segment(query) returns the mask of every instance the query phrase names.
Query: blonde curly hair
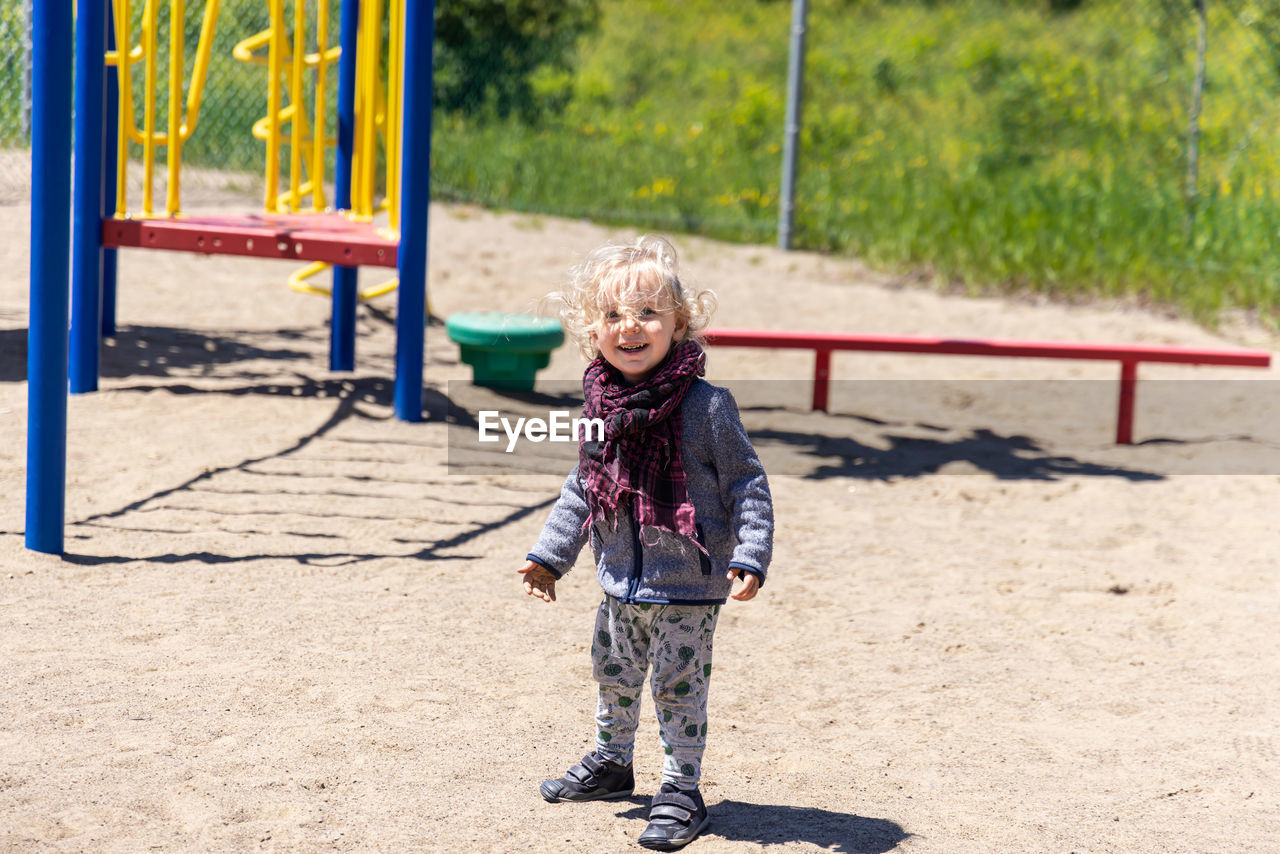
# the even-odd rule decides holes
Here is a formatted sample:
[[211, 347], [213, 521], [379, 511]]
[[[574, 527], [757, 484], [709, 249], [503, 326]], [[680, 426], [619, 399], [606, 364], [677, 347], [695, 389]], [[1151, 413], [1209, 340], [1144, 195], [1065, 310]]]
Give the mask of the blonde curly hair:
[[548, 299], [558, 303], [561, 321], [587, 358], [594, 359], [599, 353], [594, 339], [605, 317], [610, 311], [635, 310], [648, 306], [673, 309], [675, 315], [678, 340], [691, 339], [702, 343], [705, 331], [716, 305], [716, 296], [709, 290], [687, 291], [679, 279], [677, 253], [671, 242], [661, 236], [643, 235], [631, 244], [606, 243], [589, 253], [582, 263], [572, 269], [567, 287], [562, 291], [549, 294]]

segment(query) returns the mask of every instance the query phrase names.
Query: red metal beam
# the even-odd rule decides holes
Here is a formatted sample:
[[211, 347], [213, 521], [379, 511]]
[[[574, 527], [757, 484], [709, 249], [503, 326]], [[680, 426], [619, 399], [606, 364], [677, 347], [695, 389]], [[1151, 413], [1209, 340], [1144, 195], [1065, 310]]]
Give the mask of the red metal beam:
[[1132, 444], [1133, 422], [1139, 362], [1202, 364], [1225, 366], [1270, 367], [1271, 353], [1261, 350], [1188, 348], [1172, 346], [1077, 342], [946, 339], [908, 336], [885, 336], [827, 332], [775, 330], [714, 329], [706, 332], [710, 345], [814, 350], [815, 362], [812, 409], [825, 412], [828, 406], [831, 353], [836, 350], [952, 355], [1118, 361], [1121, 368], [1116, 434], [1116, 444]]
[[1171, 346], [1081, 342], [953, 339], [905, 336], [888, 336], [806, 331], [716, 329], [706, 332], [711, 345], [796, 349], [868, 351], [953, 355], [1183, 363], [1263, 367], [1270, 366], [1270, 352], [1260, 350], [1187, 348]]
[[213, 255], [230, 255], [305, 261], [320, 261], [346, 267], [368, 266], [397, 267], [398, 241], [382, 236], [372, 224], [353, 222], [337, 214], [291, 215], [270, 215], [262, 214], [231, 217], [187, 217], [171, 219], [106, 219], [103, 224], [103, 246], [111, 248], [144, 248], [194, 252]]

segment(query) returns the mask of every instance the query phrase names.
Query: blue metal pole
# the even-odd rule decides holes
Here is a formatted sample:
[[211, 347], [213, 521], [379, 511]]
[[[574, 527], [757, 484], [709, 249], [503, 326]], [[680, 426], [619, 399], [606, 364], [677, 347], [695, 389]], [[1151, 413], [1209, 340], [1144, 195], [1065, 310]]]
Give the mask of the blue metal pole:
[[70, 392], [77, 393], [96, 391], [98, 387], [100, 347], [102, 252], [102, 221], [104, 213], [104, 188], [103, 183], [106, 17], [103, 0], [77, 0], [74, 135], [74, 198], [72, 238], [70, 356]]
[[[116, 165], [118, 152], [119, 84], [118, 73], [114, 69], [107, 73], [104, 141], [104, 181], [103, 194], [105, 211], [114, 211], [117, 183]], [[102, 263], [101, 336], [114, 337], [116, 332], [117, 248], [104, 248]], [[107, 50], [116, 51], [116, 36], [113, 15], [107, 14]]]
[[[335, 205], [340, 210], [351, 209], [352, 160], [354, 149], [355, 94], [359, 12], [359, 0], [342, 0], [340, 11], [340, 47], [337, 119], [337, 148], [335, 170]], [[355, 370], [355, 333], [358, 275], [358, 267], [334, 267], [331, 301], [330, 369], [336, 371]]]
[[396, 377], [394, 395], [396, 416], [402, 420], [414, 422], [422, 420], [422, 387], [425, 347], [427, 251], [430, 177], [430, 152], [433, 96], [432, 59], [434, 36], [434, 0], [406, 3], [403, 84], [402, 184], [401, 188], [400, 237], [398, 256], [399, 279], [397, 315]]
[[33, 13], [32, 211], [28, 353], [28, 397], [26, 547], [36, 551], [58, 554], [63, 552], [66, 471], [69, 263], [71, 186], [69, 178], [71, 161], [72, 27], [71, 4], [65, 0], [35, 0]]

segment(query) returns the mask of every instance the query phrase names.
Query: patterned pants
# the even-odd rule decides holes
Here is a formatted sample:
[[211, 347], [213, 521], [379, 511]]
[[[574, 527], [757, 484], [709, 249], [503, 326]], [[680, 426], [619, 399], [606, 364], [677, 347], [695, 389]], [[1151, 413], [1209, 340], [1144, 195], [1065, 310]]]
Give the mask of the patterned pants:
[[639, 722], [640, 698], [647, 670], [652, 669], [651, 685], [664, 753], [663, 780], [689, 789], [699, 782], [707, 728], [707, 701], [711, 670], [713, 636], [720, 605], [624, 604], [607, 595], [598, 610], [592, 649], [593, 674], [599, 685], [596, 750], [612, 761], [624, 764], [632, 762], [635, 733]]

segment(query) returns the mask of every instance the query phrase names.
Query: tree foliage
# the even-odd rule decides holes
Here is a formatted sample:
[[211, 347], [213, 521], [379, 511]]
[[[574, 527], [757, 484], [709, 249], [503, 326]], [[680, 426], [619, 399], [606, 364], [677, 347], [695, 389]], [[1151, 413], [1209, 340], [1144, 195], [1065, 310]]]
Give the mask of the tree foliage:
[[532, 80], [537, 73], [570, 70], [577, 39], [596, 28], [599, 20], [598, 0], [441, 0], [436, 7], [435, 93], [438, 106], [448, 110], [494, 109], [501, 115], [534, 113], [546, 106], [545, 99], [536, 100]]

